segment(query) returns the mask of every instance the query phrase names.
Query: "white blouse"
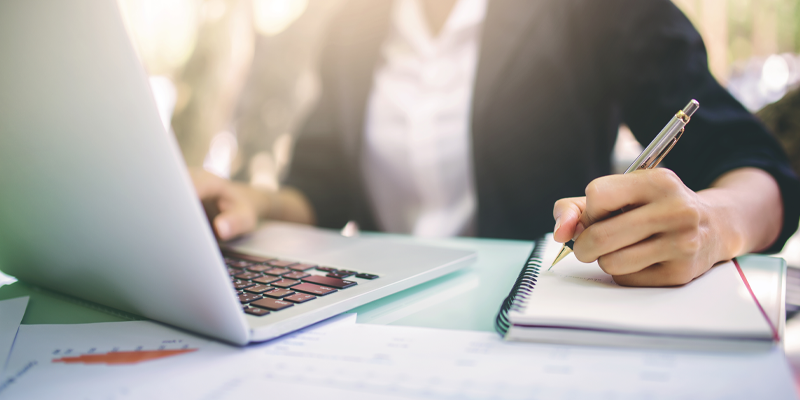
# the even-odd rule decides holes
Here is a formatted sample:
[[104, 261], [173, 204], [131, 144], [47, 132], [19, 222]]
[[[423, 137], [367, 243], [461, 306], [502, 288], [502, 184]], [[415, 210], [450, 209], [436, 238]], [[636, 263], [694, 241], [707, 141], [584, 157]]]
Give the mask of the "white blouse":
[[435, 237], [473, 234], [477, 200], [475, 195], [470, 129], [472, 95], [479, 48], [480, 33], [486, 10], [486, 0], [459, 0], [436, 38], [432, 36], [418, 0], [396, 0], [393, 5], [389, 35], [381, 48], [381, 60], [376, 70], [367, 110], [361, 163], [368, 195], [380, 228], [385, 231]]

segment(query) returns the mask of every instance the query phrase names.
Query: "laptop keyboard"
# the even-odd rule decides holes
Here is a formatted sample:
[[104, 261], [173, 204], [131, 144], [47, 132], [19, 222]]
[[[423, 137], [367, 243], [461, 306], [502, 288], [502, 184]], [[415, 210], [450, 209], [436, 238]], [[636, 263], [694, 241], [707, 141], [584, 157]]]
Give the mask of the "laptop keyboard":
[[223, 251], [225, 262], [236, 293], [245, 313], [256, 316], [262, 316], [311, 301], [320, 296], [326, 296], [356, 286], [359, 280], [373, 280], [379, 278], [378, 275], [271, 258], [266, 258]]

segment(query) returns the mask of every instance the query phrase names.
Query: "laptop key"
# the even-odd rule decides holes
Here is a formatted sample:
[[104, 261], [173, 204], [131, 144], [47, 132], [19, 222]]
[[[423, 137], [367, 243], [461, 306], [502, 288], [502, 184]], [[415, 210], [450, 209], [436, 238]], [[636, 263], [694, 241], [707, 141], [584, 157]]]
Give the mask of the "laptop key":
[[248, 307], [243, 309], [245, 313], [257, 316], [261, 316], [266, 315], [270, 313], [270, 311], [262, 308], [254, 307]]
[[233, 276], [239, 274], [243, 272], [241, 269], [228, 268], [227, 270], [229, 274], [229, 276]]
[[328, 267], [318, 266], [315, 268], [320, 271], [327, 272], [332, 272], [337, 271], [337, 269], [332, 267]]
[[298, 293], [284, 298], [283, 300], [289, 301], [295, 303], [303, 303], [312, 300], [316, 298], [317, 297], [309, 294]]
[[358, 273], [360, 274], [356, 274], [355, 277], [364, 279], [373, 280], [379, 278], [379, 276], [377, 275], [365, 273]]
[[234, 276], [236, 278], [242, 280], [249, 280], [257, 278], [263, 276], [263, 275], [259, 273], [250, 272], [246, 272], [244, 273], [238, 274]]
[[302, 283], [293, 287], [292, 286], [292, 290], [305, 293], [319, 296], [323, 296], [337, 291], [337, 289], [317, 285], [309, 283]]
[[250, 304], [257, 307], [264, 308], [274, 311], [278, 311], [290, 307], [294, 305], [294, 303], [284, 301], [276, 299], [261, 299]]
[[246, 268], [248, 271], [255, 272], [263, 272], [267, 270], [271, 269], [274, 267], [267, 265], [260, 264], [258, 265], [253, 265]]
[[352, 286], [357, 285], [357, 282], [349, 281], [331, 277], [326, 277], [313, 275], [302, 279], [302, 281], [321, 285], [333, 287], [339, 289], [347, 288]]
[[242, 261], [254, 263], [262, 263], [270, 261], [275, 258], [255, 256], [248, 254], [244, 254], [233, 251], [229, 249], [221, 249], [224, 255], [226, 260]]
[[304, 264], [300, 263], [302, 264], [295, 264], [289, 267], [291, 269], [297, 271], [305, 271], [316, 267], [315, 265], [309, 264]]
[[264, 293], [265, 296], [275, 298], [280, 298], [288, 296], [295, 294], [295, 292], [290, 290], [284, 289], [277, 289]]
[[269, 262], [269, 264], [275, 267], [288, 267], [297, 264], [297, 263], [293, 261], [279, 260], [273, 260]]
[[285, 279], [300, 279], [311, 275], [301, 271], [295, 271], [281, 276]]
[[276, 289], [274, 288], [269, 286], [263, 285], [258, 284], [247, 288], [243, 290], [246, 292], [258, 294], [260, 294]]
[[262, 276], [258, 278], [252, 279], [252, 282], [254, 282], [262, 284], [268, 284], [281, 280], [281, 279], [282, 278], [273, 276], [267, 275], [266, 276]]
[[250, 293], [243, 293], [238, 295], [238, 297], [239, 301], [243, 304], [249, 303], [255, 300], [262, 299], [262, 296]]
[[332, 272], [327, 274], [326, 276], [329, 277], [342, 279], [350, 276], [355, 275], [355, 274], [349, 271], [335, 271], [337, 272]]
[[281, 280], [273, 282], [270, 284], [273, 286], [281, 288], [286, 288], [291, 287], [300, 283], [298, 280], [282, 279]]
[[251, 265], [251, 263], [247, 261], [241, 260], [233, 260], [227, 263], [228, 267], [236, 268], [240, 269], [245, 268]]
[[235, 289], [239, 290], [247, 288], [255, 285], [254, 283], [244, 280], [238, 280], [238, 279], [233, 281], [233, 285]]
[[291, 272], [291, 270], [284, 268], [272, 268], [263, 272], [270, 275], [280, 276]]

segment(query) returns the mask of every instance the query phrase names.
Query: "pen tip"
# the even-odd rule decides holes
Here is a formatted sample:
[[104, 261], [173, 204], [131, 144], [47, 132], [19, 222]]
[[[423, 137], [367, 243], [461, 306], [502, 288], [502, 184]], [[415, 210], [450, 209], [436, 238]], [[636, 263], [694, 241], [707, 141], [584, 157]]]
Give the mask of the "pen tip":
[[573, 250], [565, 244], [560, 251], [558, 255], [553, 262], [548, 270], [549, 271], [556, 264], [562, 260], [571, 253], [573, 252]]

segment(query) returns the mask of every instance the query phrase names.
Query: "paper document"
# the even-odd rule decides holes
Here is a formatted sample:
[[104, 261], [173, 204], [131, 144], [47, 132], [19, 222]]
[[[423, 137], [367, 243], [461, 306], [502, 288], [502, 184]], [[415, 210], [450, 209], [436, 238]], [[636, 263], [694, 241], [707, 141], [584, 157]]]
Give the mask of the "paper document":
[[4, 377], [4, 370], [22, 319], [24, 314], [30, 297], [26, 296], [0, 301], [0, 378]]
[[355, 324], [326, 332], [307, 330], [267, 344], [251, 346], [239, 355], [205, 369], [196, 369], [160, 382], [140, 387], [129, 393], [130, 398], [145, 399], [170, 395], [188, 399], [242, 399], [264, 394], [271, 398], [380, 399], [578, 399], [598, 398], [621, 399], [674, 399], [678, 398], [727, 399], [795, 399], [795, 393], [788, 367], [781, 351], [741, 354], [701, 353], [580, 347], [502, 341], [495, 333], [445, 330], [409, 327]]
[[[132, 389], [159, 379], [167, 379], [201, 367], [213, 367], [230, 359], [234, 362], [248, 350], [210, 340], [148, 321], [65, 325], [21, 325], [13, 351], [9, 359], [6, 377], [0, 380], [0, 399], [101, 399], [105, 400], [116, 399], [131, 393]], [[349, 326], [355, 323], [356, 314], [347, 314], [318, 324], [314, 328], [323, 333], [335, 328], [343, 323]], [[177, 386], [169, 390], [170, 396], [158, 395], [147, 400], [166, 398], [184, 399], [182, 387]], [[228, 378], [228, 371], [220, 374], [224, 378]], [[222, 378], [215, 378], [216, 383]]]
[[796, 398], [791, 377], [781, 351], [731, 354], [628, 350], [505, 342], [493, 333], [392, 326], [355, 324], [355, 314], [346, 314], [270, 342], [241, 348], [225, 345], [146, 321], [74, 325], [22, 325], [8, 365], [12, 377], [0, 384], [0, 399], [155, 399], [168, 398], [195, 399], [288, 398], [361, 399], [584, 399], [588, 398], [647, 399], [701, 398], [706, 399]]
[[0, 286], [11, 284], [17, 281], [16, 278], [13, 277], [5, 274], [0, 271]]

